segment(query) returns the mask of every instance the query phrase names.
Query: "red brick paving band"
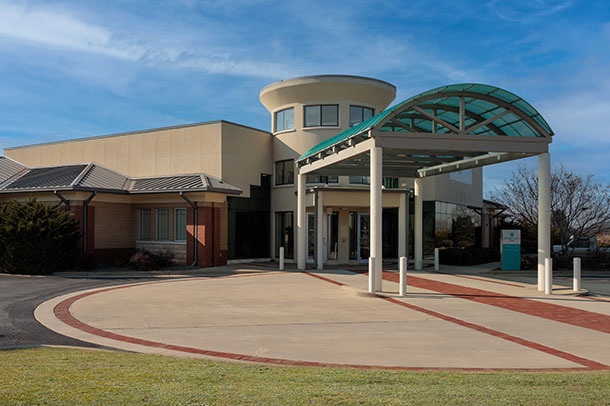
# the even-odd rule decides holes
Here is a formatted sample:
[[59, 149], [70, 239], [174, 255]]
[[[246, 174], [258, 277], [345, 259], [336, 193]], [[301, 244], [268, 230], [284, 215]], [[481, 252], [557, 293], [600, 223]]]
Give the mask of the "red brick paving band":
[[[609, 366], [565, 352], [531, 341], [527, 340], [485, 327], [446, 315], [389, 297], [382, 297], [382, 299], [395, 304], [456, 324], [515, 343], [573, 362], [583, 365], [590, 369], [606, 369], [610, 368]], [[389, 272], [383, 272], [384, 279], [395, 282], [394, 278], [397, 274]], [[336, 284], [345, 285], [330, 279], [326, 278], [316, 274], [306, 273], [309, 275]], [[409, 282], [412, 286], [412, 276], [409, 276]]]
[[[524, 371], [580, 371], [584, 368], [537, 368], [522, 369], [500, 368], [452, 368], [384, 366], [349, 364], [315, 362], [253, 356], [242, 354], [208, 350], [169, 344], [122, 335], [103, 330], [84, 323], [74, 317], [70, 311], [71, 305], [83, 298], [96, 294], [130, 287], [150, 284], [179, 282], [183, 280], [149, 282], [126, 285], [102, 289], [73, 296], [57, 304], [53, 311], [57, 318], [66, 324], [81, 331], [101, 337], [128, 343], [186, 353], [236, 360], [280, 365], [326, 367], [345, 367], [363, 369], [405, 370], [499, 371], [517, 370]], [[421, 308], [390, 298], [381, 298], [384, 300], [438, 317], [442, 319], [514, 342], [578, 363], [589, 369], [597, 370], [610, 368], [605, 365], [554, 349], [493, 330]], [[318, 279], [341, 286], [345, 284], [315, 274], [304, 273]], [[246, 275], [231, 275], [222, 278], [250, 276], [259, 276], [265, 274], [250, 274]]]
[[[610, 316], [602, 314], [554, 304], [546, 303], [530, 299], [506, 295], [494, 292], [437, 281], [410, 275], [409, 280], [409, 285], [419, 288], [451, 295], [460, 298], [469, 300], [550, 320], [605, 333], [610, 333]], [[398, 282], [399, 275], [392, 272], [383, 272], [383, 278], [389, 281]]]
[[483, 281], [485, 282], [499, 284], [507, 286], [518, 287], [522, 288], [526, 286], [524, 285], [514, 283], [502, 282], [500, 281], [483, 278], [467, 275], [450, 274], [436, 271], [439, 273], [456, 277], [475, 280]]

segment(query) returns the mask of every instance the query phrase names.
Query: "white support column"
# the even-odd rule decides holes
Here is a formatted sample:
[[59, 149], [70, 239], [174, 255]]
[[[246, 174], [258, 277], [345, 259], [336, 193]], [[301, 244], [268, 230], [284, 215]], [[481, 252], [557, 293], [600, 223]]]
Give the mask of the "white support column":
[[400, 257], [399, 260], [399, 295], [402, 296], [406, 296], [407, 280], [407, 258], [405, 257]]
[[581, 258], [577, 257], [573, 259], [573, 291], [577, 291], [581, 290]]
[[544, 283], [544, 291], [546, 295], [552, 295], [553, 287], [553, 279], [552, 258], [545, 258], [545, 262]]
[[302, 174], [298, 174], [297, 177], [297, 268], [301, 270], [306, 270], [306, 264], [307, 248], [306, 243], [306, 199], [305, 180], [306, 176]]
[[375, 281], [376, 283], [375, 276], [375, 258], [373, 257], [369, 257], [368, 269], [368, 273], [369, 279], [368, 278], [369, 286], [369, 293], [375, 294], [376, 292]]
[[488, 215], [486, 210], [485, 207], [482, 207], [481, 212], [481, 235], [482, 247], [487, 249], [490, 245], [489, 226], [488, 220]]
[[423, 267], [423, 196], [422, 198], [423, 190], [423, 178], [414, 178], [414, 205], [415, 203], [414, 212], [414, 250], [415, 270], [421, 271]]
[[399, 208], [398, 213], [398, 256], [399, 258], [407, 256], [407, 215], [408, 217], [407, 208], [407, 194], [403, 192], [400, 196]]
[[318, 195], [315, 209], [317, 214], [316, 219], [317, 219], [316, 230], [316, 238], [317, 236], [316, 246], [317, 270], [323, 270], [324, 256], [324, 221], [326, 217], [324, 213], [323, 206], [323, 193], [319, 190], [317, 194]]
[[370, 151], [370, 240], [371, 256], [375, 258], [375, 286], [377, 291], [382, 291], [382, 168], [383, 160], [381, 147], [372, 147]]
[[550, 163], [550, 154], [547, 152], [538, 155], [538, 291], [544, 291], [545, 258], [551, 258], [550, 229], [550, 220], [551, 216], [550, 209], [550, 178], [551, 174]]

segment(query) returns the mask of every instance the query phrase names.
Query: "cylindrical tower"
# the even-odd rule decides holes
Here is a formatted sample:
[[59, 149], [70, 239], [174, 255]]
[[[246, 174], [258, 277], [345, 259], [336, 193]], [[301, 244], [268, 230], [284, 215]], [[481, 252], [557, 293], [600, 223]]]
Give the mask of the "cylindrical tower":
[[[287, 258], [293, 257], [294, 235], [296, 224], [296, 177], [294, 161], [309, 149], [326, 140], [384, 110], [396, 96], [396, 87], [387, 82], [372, 78], [344, 75], [315, 75], [284, 80], [268, 85], [260, 91], [260, 101], [271, 113], [271, 127], [273, 135], [273, 151], [274, 167], [272, 195], [272, 252], [275, 259], [280, 246], [285, 246]], [[307, 184], [332, 184], [336, 185], [347, 184], [347, 181], [336, 177], [314, 177], [307, 178]]]

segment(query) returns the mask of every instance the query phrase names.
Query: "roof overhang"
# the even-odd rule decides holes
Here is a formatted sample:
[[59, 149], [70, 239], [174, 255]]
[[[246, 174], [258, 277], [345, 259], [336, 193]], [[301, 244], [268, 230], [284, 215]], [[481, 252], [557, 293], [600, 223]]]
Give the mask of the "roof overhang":
[[517, 96], [504, 90], [485, 85], [467, 84], [447, 86], [426, 92], [407, 100], [340, 134], [317, 145], [297, 160], [299, 174], [364, 176], [369, 174], [369, 151], [374, 147], [381, 147], [383, 151], [383, 176], [423, 177], [480, 167], [548, 152], [548, 146], [552, 141], [553, 132], [539, 113], [529, 104]]
[[24, 168], [5, 180], [0, 179], [0, 194], [38, 193], [51, 192], [91, 192], [111, 194], [132, 195], [208, 192], [229, 195], [238, 195], [242, 193], [241, 189], [226, 183], [219, 179], [203, 173], [164, 176], [141, 178], [131, 178], [94, 163], [32, 168]]

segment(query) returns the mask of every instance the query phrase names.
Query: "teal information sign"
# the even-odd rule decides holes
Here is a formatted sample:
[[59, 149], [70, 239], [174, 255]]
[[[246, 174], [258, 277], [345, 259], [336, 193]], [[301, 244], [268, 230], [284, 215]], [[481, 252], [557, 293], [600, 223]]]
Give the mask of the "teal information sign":
[[501, 247], [501, 270], [521, 270], [521, 245], [520, 230], [502, 230]]

